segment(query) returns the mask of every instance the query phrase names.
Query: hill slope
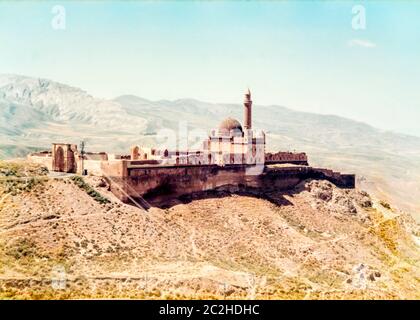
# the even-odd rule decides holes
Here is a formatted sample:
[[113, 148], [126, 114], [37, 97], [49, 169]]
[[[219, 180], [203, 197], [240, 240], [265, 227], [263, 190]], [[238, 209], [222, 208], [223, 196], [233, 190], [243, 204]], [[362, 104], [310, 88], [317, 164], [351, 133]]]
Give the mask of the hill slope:
[[223, 193], [202, 195], [187, 203], [180, 202], [166, 210], [154, 208], [147, 212], [133, 206], [119, 203], [97, 177], [85, 180], [111, 203], [101, 203], [76, 185], [72, 178], [42, 180], [27, 187], [27, 183], [0, 183], [0, 296], [16, 298], [82, 298], [86, 297], [139, 298], [245, 298], [291, 299], [370, 298], [408, 298], [419, 299], [419, 227], [405, 214], [374, 203], [366, 193], [355, 190], [342, 190], [325, 181], [308, 181], [288, 193], [261, 194], [261, 198]]

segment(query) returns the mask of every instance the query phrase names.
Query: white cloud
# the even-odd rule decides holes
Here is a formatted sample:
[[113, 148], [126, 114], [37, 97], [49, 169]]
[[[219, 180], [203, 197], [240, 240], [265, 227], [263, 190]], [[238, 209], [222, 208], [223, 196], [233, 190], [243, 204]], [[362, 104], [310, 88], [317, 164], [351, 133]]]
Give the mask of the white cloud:
[[352, 47], [356, 47], [371, 48], [375, 48], [377, 45], [374, 43], [370, 41], [361, 39], [352, 39], [348, 41], [348, 46]]

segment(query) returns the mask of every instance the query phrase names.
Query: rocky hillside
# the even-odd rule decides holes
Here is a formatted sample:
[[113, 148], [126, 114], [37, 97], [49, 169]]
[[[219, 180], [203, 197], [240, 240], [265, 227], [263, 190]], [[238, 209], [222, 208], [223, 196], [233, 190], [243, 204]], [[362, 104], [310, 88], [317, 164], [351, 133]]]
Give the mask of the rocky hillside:
[[[75, 177], [48, 178], [41, 168], [32, 167], [29, 172], [25, 163], [0, 163], [2, 180], [0, 184], [0, 298], [83, 298], [90, 297], [123, 298], [194, 298], [319, 299], [352, 298], [397, 299], [420, 299], [419, 227], [411, 218], [385, 202], [377, 203], [364, 191], [339, 189], [327, 181], [306, 181], [290, 192], [261, 193], [258, 197], [217, 192], [197, 195], [172, 203], [168, 209], [151, 208], [148, 212], [133, 206], [120, 203], [107, 189], [106, 185], [100, 178], [88, 177], [83, 179]], [[21, 180], [11, 179], [16, 176], [29, 178]]]

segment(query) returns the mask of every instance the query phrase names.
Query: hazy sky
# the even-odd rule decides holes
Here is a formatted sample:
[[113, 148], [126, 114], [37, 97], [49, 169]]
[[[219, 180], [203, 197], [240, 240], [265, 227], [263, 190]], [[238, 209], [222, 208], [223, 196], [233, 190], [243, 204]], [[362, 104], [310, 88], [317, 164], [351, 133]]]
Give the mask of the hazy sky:
[[[302, 1], [290, 2], [280, 1], [260, 2], [252, 1], [234, 2], [230, 1], [202, 2], [193, 1], [133, 2], [34, 2], [15, 3], [2, 1], [0, 5], [0, 73], [12, 73], [47, 78], [82, 88], [92, 94], [101, 97], [111, 98], [124, 94], [133, 94], [150, 99], [173, 99], [189, 97], [207, 101], [241, 103], [247, 85], [252, 89], [254, 102], [258, 104], [278, 104], [304, 111], [335, 114], [366, 122], [384, 129], [420, 135], [420, 1], [396, 1], [316, 2]], [[364, 29], [356, 29], [351, 26], [360, 11], [351, 13], [357, 4], [365, 6], [366, 24]], [[55, 29], [57, 14], [52, 12], [54, 5], [63, 5], [66, 14], [65, 29]], [[356, 26], [362, 26], [357, 18]]]

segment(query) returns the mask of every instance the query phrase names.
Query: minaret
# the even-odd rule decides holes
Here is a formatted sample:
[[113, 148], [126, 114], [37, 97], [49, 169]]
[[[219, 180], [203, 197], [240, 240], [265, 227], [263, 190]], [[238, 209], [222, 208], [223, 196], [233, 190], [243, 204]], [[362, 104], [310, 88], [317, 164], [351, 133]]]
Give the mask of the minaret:
[[251, 129], [252, 127], [252, 105], [251, 94], [249, 88], [245, 94], [244, 105], [244, 129]]

